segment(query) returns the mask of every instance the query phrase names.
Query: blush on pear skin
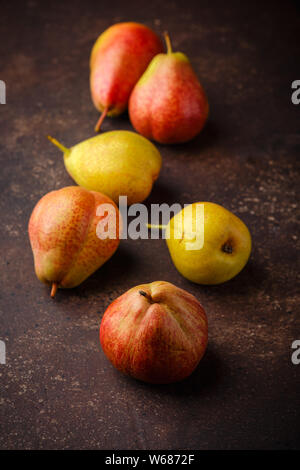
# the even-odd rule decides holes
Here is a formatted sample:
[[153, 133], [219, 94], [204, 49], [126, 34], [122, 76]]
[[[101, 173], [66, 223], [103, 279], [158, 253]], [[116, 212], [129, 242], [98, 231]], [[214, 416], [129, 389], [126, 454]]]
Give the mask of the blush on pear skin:
[[100, 341], [104, 352], [113, 365], [120, 371], [128, 375], [145, 382], [159, 384], [166, 384], [183, 380], [194, 371], [205, 352], [208, 339], [208, 329], [206, 313], [197, 299], [189, 293], [168, 282], [162, 281], [157, 281], [149, 284], [140, 285], [131, 289], [112, 302], [105, 312], [101, 322], [100, 331]]

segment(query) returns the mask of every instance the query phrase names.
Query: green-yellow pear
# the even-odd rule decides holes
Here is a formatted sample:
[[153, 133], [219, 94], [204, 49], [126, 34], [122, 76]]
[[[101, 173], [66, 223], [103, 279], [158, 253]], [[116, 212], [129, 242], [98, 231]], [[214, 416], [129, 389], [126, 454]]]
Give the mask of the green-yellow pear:
[[49, 140], [62, 150], [64, 154], [64, 161], [67, 171], [77, 184], [89, 190], [97, 191], [105, 194], [118, 203], [119, 196], [127, 196], [129, 204], [141, 202], [148, 197], [152, 189], [153, 184], [160, 172], [162, 161], [160, 153], [150, 141], [134, 132], [126, 131], [111, 131], [88, 139], [68, 149], [56, 140], [49, 136]]
[[166, 241], [173, 262], [178, 271], [187, 279], [199, 284], [218, 284], [229, 280], [238, 274], [246, 264], [249, 258], [251, 250], [251, 238], [248, 228], [238, 217], [220, 205], [209, 202], [199, 202], [187, 206], [170, 220], [166, 228]]

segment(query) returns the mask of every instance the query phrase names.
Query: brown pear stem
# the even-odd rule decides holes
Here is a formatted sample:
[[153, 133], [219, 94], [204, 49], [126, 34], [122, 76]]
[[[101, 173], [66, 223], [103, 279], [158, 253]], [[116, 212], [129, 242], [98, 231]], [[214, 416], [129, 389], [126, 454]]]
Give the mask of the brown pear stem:
[[106, 106], [103, 111], [98, 120], [95, 127], [95, 132], [99, 132], [102, 124], [108, 112], [109, 108], [110, 107]]
[[51, 294], [50, 294], [52, 298], [54, 298], [56, 294], [58, 288], [58, 284], [55, 282], [53, 282], [52, 285]]
[[164, 37], [166, 42], [167, 50], [167, 54], [171, 54], [172, 52], [172, 46], [169, 34], [166, 30], [164, 33]]
[[151, 295], [147, 294], [145, 291], [141, 290], [139, 290], [139, 293], [140, 295], [145, 297], [150, 303], [154, 303], [152, 299]]

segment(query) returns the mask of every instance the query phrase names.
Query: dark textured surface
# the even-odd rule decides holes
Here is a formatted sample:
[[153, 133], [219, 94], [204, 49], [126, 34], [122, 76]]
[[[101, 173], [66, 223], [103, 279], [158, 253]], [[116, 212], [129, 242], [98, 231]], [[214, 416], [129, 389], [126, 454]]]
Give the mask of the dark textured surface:
[[[97, 2], [76, 0], [71, 2], [2, 2], [0, 18], [0, 78], [7, 83], [7, 105], [0, 105], [1, 207], [1, 302], [0, 337], [7, 345], [7, 365], [0, 365], [0, 448], [82, 448], [173, 449], [300, 448], [299, 367], [291, 363], [291, 343], [300, 337], [300, 324], [298, 315], [296, 250], [299, 234], [297, 222], [297, 174], [296, 159], [299, 154], [299, 107], [291, 103], [291, 82], [299, 77], [299, 15], [293, 2], [197, 2], [153, 1], [141, 6], [141, 2]], [[250, 262], [239, 276], [224, 285], [208, 287], [194, 285], [182, 278], [171, 263], [166, 245], [163, 240], [123, 241], [118, 252], [105, 266], [78, 288], [68, 291], [59, 291], [54, 301], [49, 298], [49, 289], [36, 279], [27, 233], [27, 222], [35, 203], [46, 192], [72, 183], [64, 168], [61, 155], [44, 137], [49, 133], [69, 145], [91, 136], [97, 116], [90, 99], [88, 79], [89, 52], [95, 39], [110, 24], [126, 20], [142, 21], [158, 31], [169, 30], [175, 47], [189, 56], [207, 92], [211, 107], [210, 120], [202, 134], [188, 145], [159, 147], [163, 157], [163, 171], [147, 202], [189, 202], [208, 200], [220, 203], [243, 219], [252, 231], [254, 247]], [[126, 378], [113, 369], [100, 349], [98, 331], [103, 312], [113, 299], [134, 285], [159, 279], [168, 280], [196, 295], [207, 311], [209, 322], [209, 345], [206, 355], [195, 373], [183, 383], [170, 386], [151, 386]], [[106, 119], [103, 129], [131, 129], [127, 115], [114, 120]]]

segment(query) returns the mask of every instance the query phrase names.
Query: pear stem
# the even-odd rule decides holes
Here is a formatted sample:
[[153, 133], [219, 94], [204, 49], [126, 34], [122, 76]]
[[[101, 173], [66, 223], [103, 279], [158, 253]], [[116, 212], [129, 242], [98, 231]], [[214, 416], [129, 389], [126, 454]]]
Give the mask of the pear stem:
[[95, 127], [95, 132], [99, 132], [102, 124], [108, 112], [109, 108], [110, 107], [106, 106], [103, 111], [98, 120]]
[[166, 42], [167, 50], [167, 54], [171, 54], [172, 52], [172, 46], [169, 34], [166, 30], [164, 33], [164, 37]]
[[64, 153], [68, 153], [69, 151], [69, 149], [64, 146], [54, 138], [48, 135], [47, 137], [49, 140], [51, 142], [57, 147]]
[[56, 294], [58, 288], [58, 284], [55, 282], [53, 282], [52, 285], [51, 294], [50, 294], [52, 298], [54, 298]]
[[163, 229], [166, 229], [167, 227], [167, 225], [159, 224], [155, 225], [157, 224], [146, 224], [147, 228]]
[[148, 294], [144, 291], [140, 290], [139, 293], [140, 295], [145, 297], [150, 303], [154, 303], [152, 299], [151, 295]]

